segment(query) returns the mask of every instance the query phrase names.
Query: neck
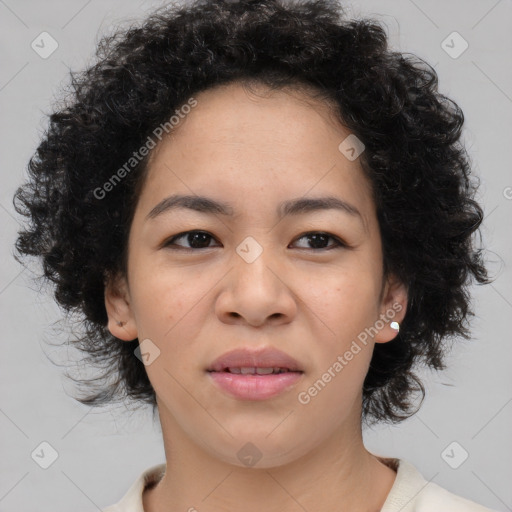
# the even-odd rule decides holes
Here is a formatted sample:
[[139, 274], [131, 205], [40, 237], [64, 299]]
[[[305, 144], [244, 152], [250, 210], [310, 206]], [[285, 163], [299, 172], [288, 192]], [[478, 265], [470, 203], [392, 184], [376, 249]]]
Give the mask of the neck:
[[173, 420], [171, 415], [159, 408], [167, 463], [165, 475], [157, 485], [143, 494], [143, 504], [145, 512], [170, 512], [176, 510], [208, 512], [234, 512], [243, 508], [244, 512], [259, 512], [263, 509], [269, 512], [290, 512], [300, 510], [329, 510], [357, 512], [375, 512], [380, 510], [394, 482], [396, 473], [364, 448], [359, 420], [355, 429], [353, 425], [342, 425], [334, 434], [315, 449], [302, 456], [283, 464], [265, 468], [243, 467], [225, 462], [207, 452], [203, 448], [192, 442]]

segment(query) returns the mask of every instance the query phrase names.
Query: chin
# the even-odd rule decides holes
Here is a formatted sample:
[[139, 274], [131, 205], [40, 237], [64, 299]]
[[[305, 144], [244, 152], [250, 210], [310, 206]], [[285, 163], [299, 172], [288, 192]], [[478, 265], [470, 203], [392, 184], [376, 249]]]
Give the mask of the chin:
[[305, 439], [298, 439], [287, 432], [275, 430], [276, 424], [262, 432], [252, 432], [248, 430], [246, 434], [239, 434], [230, 438], [227, 434], [221, 442], [213, 442], [207, 447], [203, 445], [209, 452], [211, 456], [226, 463], [242, 468], [268, 469], [286, 465], [298, 459], [310, 451], [313, 447], [308, 445]]

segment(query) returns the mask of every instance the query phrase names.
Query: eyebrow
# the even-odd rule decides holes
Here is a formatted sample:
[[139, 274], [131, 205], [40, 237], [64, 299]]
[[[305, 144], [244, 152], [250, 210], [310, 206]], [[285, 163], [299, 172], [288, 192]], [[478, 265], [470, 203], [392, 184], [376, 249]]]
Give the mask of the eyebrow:
[[[177, 194], [168, 197], [159, 202], [147, 215], [145, 219], [152, 219], [176, 209], [188, 209], [202, 213], [216, 215], [233, 216], [234, 210], [231, 205], [204, 196], [190, 195], [181, 195]], [[364, 223], [363, 217], [357, 208], [351, 204], [337, 197], [331, 196], [326, 197], [312, 198], [298, 198], [282, 202], [278, 205], [277, 214], [280, 219], [287, 215], [298, 215], [316, 211], [335, 209], [359, 218]]]

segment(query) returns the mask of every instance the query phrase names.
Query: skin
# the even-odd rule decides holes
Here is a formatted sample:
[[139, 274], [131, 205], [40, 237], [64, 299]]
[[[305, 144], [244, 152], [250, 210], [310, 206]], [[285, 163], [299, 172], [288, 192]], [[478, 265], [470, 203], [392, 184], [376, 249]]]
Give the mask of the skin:
[[[269, 91], [261, 87], [257, 96], [236, 83], [200, 92], [197, 105], [180, 123], [175, 132], [152, 151], [130, 232], [127, 274], [109, 282], [104, 295], [111, 333], [122, 340], [151, 339], [161, 354], [145, 368], [156, 393], [168, 468], [161, 482], [143, 494], [145, 512], [197, 509], [201, 511], [290, 512], [307, 510], [380, 511], [397, 474], [364, 448], [360, 422], [363, 384], [375, 343], [387, 343], [397, 335], [388, 322], [308, 404], [298, 402], [298, 393], [309, 388], [347, 351], [360, 332], [371, 326], [395, 304], [402, 308], [392, 320], [402, 321], [408, 296], [404, 284], [383, 276], [381, 238], [370, 186], [357, 159], [350, 162], [337, 147], [351, 133], [334, 119], [327, 106], [298, 90]], [[274, 346], [298, 360], [304, 371], [299, 383], [276, 397], [260, 401], [243, 401], [230, 397], [214, 386], [205, 370], [221, 354], [242, 346], [255, 347]], [[169, 211], [148, 220], [147, 215], [161, 200], [175, 193], [202, 195], [232, 205], [233, 218], [181, 209]], [[361, 216], [331, 209], [277, 217], [276, 208], [282, 200], [333, 195], [356, 207]], [[235, 251], [247, 236], [254, 238], [264, 251], [250, 264]], [[251, 468], [241, 463], [236, 452], [250, 441], [262, 456]], [[163, 244], [173, 236], [191, 229], [210, 233], [212, 238], [181, 238], [172, 247]], [[303, 234], [320, 231], [344, 240], [349, 247], [336, 247], [335, 239], [325, 237], [315, 244]]]

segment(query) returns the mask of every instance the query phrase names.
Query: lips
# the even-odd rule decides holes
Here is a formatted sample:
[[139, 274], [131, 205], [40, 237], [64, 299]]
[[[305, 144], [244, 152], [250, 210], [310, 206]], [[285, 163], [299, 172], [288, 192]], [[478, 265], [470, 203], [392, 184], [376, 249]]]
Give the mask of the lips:
[[220, 390], [228, 396], [237, 400], [262, 401], [275, 398], [291, 391], [304, 377], [304, 371], [297, 361], [290, 356], [276, 349], [268, 347], [260, 350], [250, 349], [237, 349], [224, 354], [215, 360], [207, 371], [212, 383]]
[[286, 368], [274, 367], [230, 367], [223, 371], [225, 371], [233, 374], [252, 375], [265, 375], [285, 373], [291, 371]]
[[260, 350], [248, 349], [236, 349], [222, 355], [214, 361], [207, 370], [209, 372], [227, 372], [237, 374], [251, 374], [262, 375], [295, 372], [304, 373], [298, 361], [287, 354], [274, 348], [268, 347]]

